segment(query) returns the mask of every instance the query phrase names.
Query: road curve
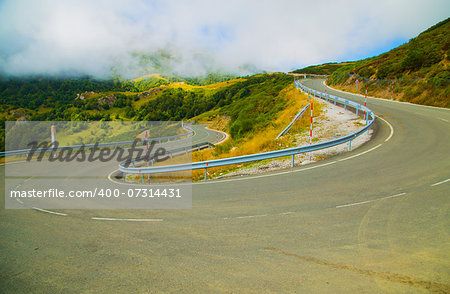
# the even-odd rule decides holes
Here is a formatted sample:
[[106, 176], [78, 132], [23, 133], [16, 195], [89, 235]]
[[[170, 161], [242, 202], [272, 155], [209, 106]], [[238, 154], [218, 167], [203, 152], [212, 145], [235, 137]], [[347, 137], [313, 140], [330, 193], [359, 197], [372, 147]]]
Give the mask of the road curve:
[[[112, 189], [121, 188], [123, 182], [114, 178], [116, 175], [120, 177], [123, 176], [118, 172], [119, 162], [115, 160], [100, 161], [96, 160], [92, 162], [85, 160], [81, 162], [76, 161], [66, 162], [52, 162], [50, 163], [45, 160], [41, 162], [33, 160], [30, 162], [23, 161], [8, 163], [6, 167], [7, 177], [7, 189], [30, 191], [34, 189], [41, 190], [46, 190], [50, 188], [62, 190], [75, 190], [77, 191], [99, 189]], [[81, 199], [72, 203], [71, 199], [64, 200], [35, 198], [19, 199], [7, 199], [7, 204], [8, 208], [62, 208], [89, 208], [109, 208], [114, 207], [131, 208], [142, 207], [140, 203], [135, 203], [133, 207], [121, 204], [110, 206], [112, 199], [102, 199], [98, 197], [89, 201]], [[206, 128], [206, 125], [192, 125], [191, 127], [194, 132], [193, 136], [172, 141], [166, 141], [158, 143], [152, 152], [153, 155], [156, 149], [162, 147], [169, 151], [192, 146], [196, 144], [208, 142], [213, 144], [225, 139], [225, 134], [218, 131]], [[138, 146], [139, 151], [144, 153], [144, 147]], [[161, 208], [167, 206], [161, 204], [154, 206]], [[136, 150], [134, 156], [138, 155]], [[98, 156], [99, 151], [94, 155]], [[62, 207], [59, 203], [63, 203]]]
[[[379, 117], [374, 125], [375, 133], [372, 140], [353, 151], [307, 166], [261, 175], [193, 184], [193, 209], [187, 210], [64, 210], [69, 216], [54, 215], [33, 211], [1, 210], [0, 225], [2, 237], [2, 292], [27, 292], [38, 289], [44, 292], [109, 292], [122, 293], [137, 292], [260, 293], [264, 292], [303, 293], [445, 293], [450, 291], [449, 234], [450, 122], [450, 110], [413, 105], [369, 98], [368, 105]], [[327, 87], [327, 92], [358, 102], [362, 102], [361, 96], [339, 93]], [[325, 90], [322, 80], [306, 80], [304, 85], [319, 90]]]

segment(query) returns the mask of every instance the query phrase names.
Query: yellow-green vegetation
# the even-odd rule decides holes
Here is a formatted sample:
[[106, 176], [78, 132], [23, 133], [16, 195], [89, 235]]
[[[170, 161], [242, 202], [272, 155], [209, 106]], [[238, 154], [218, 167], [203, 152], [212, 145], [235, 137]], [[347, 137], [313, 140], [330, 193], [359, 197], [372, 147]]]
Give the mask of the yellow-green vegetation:
[[331, 74], [328, 79], [328, 84], [339, 89], [363, 94], [367, 85], [368, 94], [373, 96], [421, 104], [450, 108], [450, 17], [425, 31], [405, 44], [378, 56], [358, 61], [336, 64], [327, 64], [310, 67], [294, 72], [303, 73]]
[[[396, 100], [443, 107], [450, 107], [450, 67], [450, 18], [435, 25], [407, 43], [379, 56], [353, 63], [334, 72], [328, 79], [328, 83], [342, 89], [363, 93], [367, 85], [369, 95], [387, 98], [392, 98]], [[355, 86], [356, 79], [362, 82]]]
[[293, 71], [293, 73], [304, 74], [326, 75], [328, 75], [332, 74], [335, 71], [344, 66], [351, 64], [351, 62], [343, 62], [341, 63], [325, 63], [325, 64], [309, 66], [302, 69], [300, 69]]
[[[294, 141], [292, 135], [287, 135], [276, 141], [276, 136], [286, 127], [296, 114], [307, 102], [307, 97], [294, 88], [291, 76], [280, 73], [254, 75], [207, 85], [194, 85], [178, 81], [165, 85], [159, 85], [142, 92], [122, 91], [108, 91], [104, 92], [86, 91], [81, 92], [70, 106], [64, 109], [61, 114], [52, 110], [50, 118], [70, 120], [79, 122], [59, 133], [57, 138], [61, 145], [92, 143], [88, 138], [94, 138], [98, 141], [107, 142], [126, 140], [132, 140], [144, 130], [132, 124], [127, 124], [120, 120], [143, 121], [171, 121], [188, 120], [211, 123], [211, 127], [227, 132], [230, 136], [229, 140], [213, 149], [196, 153], [194, 160], [201, 160], [241, 155], [261, 152], [293, 146]], [[306, 115], [293, 126], [290, 134], [300, 131], [308, 121], [308, 116]], [[102, 120], [97, 124], [86, 125], [80, 121], [87, 118]], [[140, 79], [134, 82], [145, 83], [146, 79]], [[116, 120], [115, 124], [105, 123], [109, 120]]]
[[[295, 142], [294, 135], [300, 132], [307, 132], [309, 129], [309, 116], [307, 112], [294, 124], [289, 133], [276, 140], [277, 135], [286, 127], [298, 112], [308, 103], [308, 97], [297, 89], [296, 90], [293, 85], [289, 85], [281, 90], [277, 96], [273, 98], [274, 103], [273, 108], [278, 110], [267, 122], [264, 126], [255, 128], [253, 126], [250, 131], [243, 134], [242, 135], [238, 132], [228, 140], [212, 149], [207, 149], [193, 154], [193, 161], [199, 161], [231, 157], [282, 149], [295, 146]], [[235, 124], [231, 116], [208, 113], [208, 117], [214, 119], [210, 122], [212, 127], [232, 133]], [[265, 98], [257, 97], [243, 102], [248, 106], [245, 108], [241, 108], [242, 113], [256, 113], [264, 109]], [[221, 167], [208, 169], [208, 173], [213, 176], [230, 172], [243, 166], [251, 165], [252, 163]], [[315, 115], [320, 115], [322, 111], [321, 104], [314, 102], [314, 109]], [[203, 171], [193, 171], [193, 175], [194, 179], [200, 179], [204, 176]], [[242, 107], [242, 104], [237, 104], [236, 108]], [[226, 128], [223, 121], [227, 121]], [[198, 118], [205, 118], [203, 115]], [[224, 109], [225, 114], [227, 109]]]
[[58, 127], [57, 134], [57, 140], [60, 146], [66, 146], [83, 144], [89, 144], [97, 142], [114, 142], [116, 138], [121, 137], [122, 134], [132, 135], [128, 136], [128, 140], [132, 140], [141, 132], [141, 128], [136, 124], [113, 122], [70, 122], [67, 129], [62, 130]]
[[148, 122], [116, 121], [108, 122], [104, 121], [82, 122], [67, 122], [67, 127], [58, 132], [57, 133], [57, 140], [60, 146], [76, 145], [81, 144], [90, 144], [98, 142], [106, 143], [107, 142], [116, 142], [137, 140], [142, 139], [143, 132], [148, 131], [150, 137], [161, 137], [180, 134], [186, 132], [179, 123], [175, 122], [162, 123], [160, 124]]
[[144, 131], [149, 131], [149, 138], [168, 136], [178, 134], [186, 133], [179, 122], [146, 122], [124, 121], [93, 121], [89, 122], [81, 121], [72, 121], [66, 122], [60, 121], [48, 122], [44, 121], [42, 122], [33, 122], [7, 123], [5, 129], [7, 136], [6, 146], [8, 150], [21, 149], [30, 148], [29, 143], [35, 141], [39, 144], [45, 142], [49, 143], [51, 140], [50, 130], [53, 125], [56, 129], [56, 139], [59, 147], [88, 144], [115, 142], [132, 141], [135, 139], [141, 139]]
[[[159, 111], [162, 103], [167, 110], [171, 105], [162, 102], [179, 90], [180, 97], [184, 99], [191, 91], [198, 100], [203, 100], [204, 96], [212, 95], [217, 90], [233, 83], [231, 75], [211, 73], [203, 77], [189, 78], [182, 78], [174, 76], [151, 75], [132, 80], [113, 79], [109, 80], [97, 80], [89, 77], [65, 78], [41, 77], [12, 77], [0, 76], [0, 150], [4, 150], [4, 126], [3, 122], [20, 120], [47, 121], [61, 120], [66, 121], [76, 121], [143, 120], [150, 111], [151, 120], [168, 120], [187, 119], [200, 113], [187, 108], [192, 108], [196, 105], [187, 106], [180, 112], [167, 114], [167, 111]], [[208, 109], [215, 106], [215, 103], [207, 105]], [[178, 110], [178, 105], [173, 105], [172, 109]], [[206, 107], [199, 107], [200, 111], [204, 111]]]
[[[276, 74], [263, 74], [232, 79], [228, 76], [209, 76], [203, 79], [166, 78], [154, 75], [130, 81], [95, 81], [88, 79], [20, 79], [10, 78], [0, 79], [0, 92], [6, 95], [0, 97], [6, 103], [1, 105], [2, 110], [0, 118], [2, 121], [11, 120], [21, 120], [44, 121], [48, 120], [77, 121], [173, 121], [188, 120], [198, 116], [202, 119], [211, 116], [229, 117], [230, 119], [225, 128], [230, 131], [234, 140], [245, 137], [255, 129], [265, 128], [271, 124], [277, 113], [285, 107], [284, 102], [275, 98], [293, 80], [287, 75], [278, 73]], [[80, 130], [69, 136], [61, 138], [63, 143], [72, 144], [87, 135]], [[103, 129], [93, 132], [101, 139], [114, 138], [114, 133]], [[216, 79], [218, 83], [208, 83]], [[46, 100], [47, 93], [52, 93]], [[130, 133], [126, 130], [122, 130], [126, 134]]]

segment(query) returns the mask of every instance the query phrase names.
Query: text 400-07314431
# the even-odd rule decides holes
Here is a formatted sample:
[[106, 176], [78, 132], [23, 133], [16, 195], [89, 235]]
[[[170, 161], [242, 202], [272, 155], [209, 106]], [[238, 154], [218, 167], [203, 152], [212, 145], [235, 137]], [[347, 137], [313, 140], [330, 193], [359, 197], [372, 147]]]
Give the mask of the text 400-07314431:
[[128, 189], [128, 197], [132, 197], [151, 198], [181, 198], [180, 189], [165, 188], [163, 189], [155, 189], [149, 188], [151, 189], [141, 188], [136, 188], [134, 189]]

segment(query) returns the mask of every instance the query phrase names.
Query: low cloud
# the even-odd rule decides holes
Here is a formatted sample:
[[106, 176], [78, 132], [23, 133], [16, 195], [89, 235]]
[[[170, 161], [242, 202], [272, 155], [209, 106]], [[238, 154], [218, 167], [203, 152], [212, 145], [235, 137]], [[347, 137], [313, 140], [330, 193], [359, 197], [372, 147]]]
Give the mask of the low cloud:
[[372, 1], [254, 1], [155, 1], [133, 0], [129, 1], [103, 0], [28, 1], [24, 0], [7, 0], [0, 3], [0, 72], [13, 75], [41, 74], [60, 75], [74, 75], [85, 74], [108, 78], [113, 72], [128, 77], [163, 71], [186, 75], [200, 75], [210, 71], [219, 70], [244, 74], [248, 66], [269, 71], [286, 71], [312, 64], [362, 58], [400, 42], [405, 42], [430, 26], [448, 17], [450, 8], [446, 1], [436, 0], [429, 1], [411, 0], [392, 1], [388, 0]]

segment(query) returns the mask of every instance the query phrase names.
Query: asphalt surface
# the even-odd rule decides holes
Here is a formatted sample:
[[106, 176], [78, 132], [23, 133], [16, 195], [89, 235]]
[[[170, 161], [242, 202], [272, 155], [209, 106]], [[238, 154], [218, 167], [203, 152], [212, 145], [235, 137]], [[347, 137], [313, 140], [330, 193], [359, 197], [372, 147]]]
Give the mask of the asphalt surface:
[[[119, 162], [115, 156], [114, 159], [104, 161], [96, 160], [91, 162], [87, 160], [79, 161], [73, 160], [69, 162], [63, 161], [50, 162], [46, 160], [39, 161], [35, 160], [14, 162], [8, 163], [5, 168], [6, 178], [5, 184], [6, 188], [6, 194], [10, 195], [9, 190], [30, 191], [34, 189], [44, 191], [51, 189], [59, 191], [92, 191], [96, 190], [109, 191], [121, 189], [122, 193], [121, 197], [117, 198], [104, 197], [106, 193], [99, 192], [97, 197], [88, 201], [84, 198], [65, 199], [55, 198], [15, 198], [7, 197], [5, 203], [7, 208], [12, 209], [30, 208], [51, 209], [109, 209], [118, 208], [122, 209], [151, 208], [191, 208], [192, 187], [188, 185], [180, 186], [184, 199], [154, 199], [150, 202], [146, 199], [137, 198], [129, 199], [127, 190], [123, 184], [123, 174], [118, 170]], [[225, 138], [225, 134], [217, 131], [208, 129], [205, 125], [191, 125], [195, 135], [186, 138], [158, 143], [152, 149], [150, 154], [154, 155], [158, 148], [166, 148], [166, 152], [180, 148], [189, 147], [201, 143], [209, 142], [214, 144], [219, 142]], [[133, 158], [140, 153], [145, 155], [145, 148], [139, 145], [133, 153]], [[180, 162], [191, 162], [191, 155], [174, 158]], [[142, 183], [141, 179], [132, 179], [128, 178], [127, 183]], [[145, 161], [138, 161], [136, 167], [146, 166]], [[124, 149], [124, 157], [128, 156], [128, 149]], [[158, 164], [169, 164], [173, 161], [169, 160]], [[89, 150], [85, 158], [91, 157]], [[190, 177], [191, 171], [183, 176]], [[93, 157], [98, 157], [99, 151]], [[146, 177], [144, 182], [149, 183]], [[173, 188], [168, 186], [163, 188]]]
[[[375, 133], [371, 141], [353, 151], [310, 165], [256, 176], [194, 183], [192, 209], [167, 210], [57, 210], [58, 215], [32, 210], [0, 210], [1, 251], [0, 268], [0, 292], [8, 293], [242, 293], [450, 293], [449, 201], [450, 169], [450, 110], [441, 109], [368, 98], [367, 106], [379, 116], [374, 127]], [[325, 90], [321, 80], [304, 81], [307, 86], [320, 90]], [[339, 96], [360, 102], [365, 98], [340, 92]], [[328, 89], [331, 94], [339, 93]]]

